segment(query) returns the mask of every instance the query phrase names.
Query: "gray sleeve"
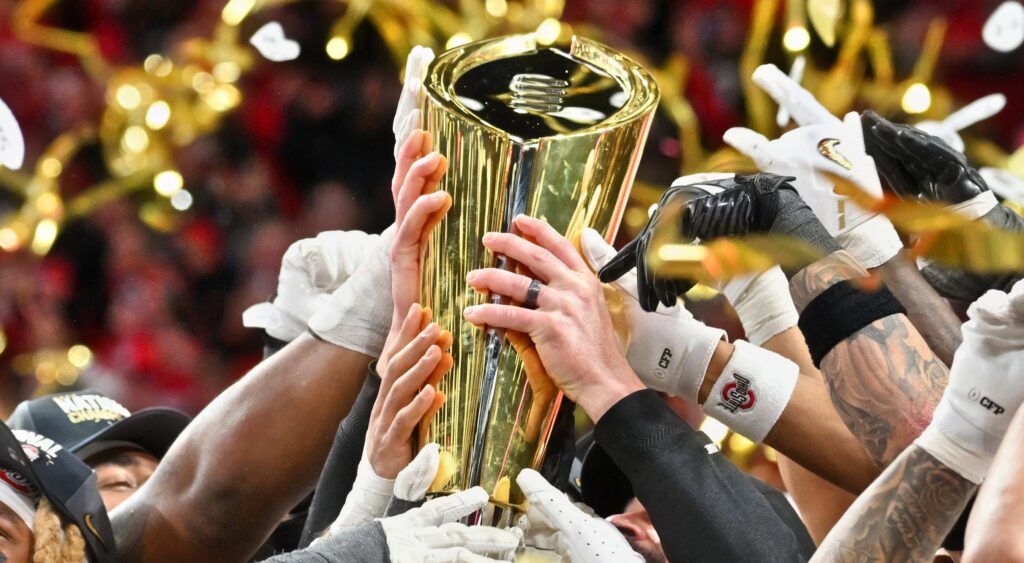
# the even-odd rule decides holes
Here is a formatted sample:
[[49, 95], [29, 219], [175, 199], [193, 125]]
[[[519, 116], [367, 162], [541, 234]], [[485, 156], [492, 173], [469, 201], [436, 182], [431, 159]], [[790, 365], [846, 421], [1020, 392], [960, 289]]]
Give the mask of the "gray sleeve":
[[304, 549], [275, 556], [265, 560], [261, 563], [333, 563], [337, 562], [354, 563], [389, 563], [390, 557], [385, 533], [379, 522], [373, 521], [333, 535]]

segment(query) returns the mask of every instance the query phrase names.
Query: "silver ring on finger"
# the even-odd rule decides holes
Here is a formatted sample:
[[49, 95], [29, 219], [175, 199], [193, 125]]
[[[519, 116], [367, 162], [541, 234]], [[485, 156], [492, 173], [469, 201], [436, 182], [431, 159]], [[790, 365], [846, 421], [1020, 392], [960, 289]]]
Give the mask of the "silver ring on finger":
[[530, 309], [537, 309], [539, 296], [543, 284], [538, 279], [533, 279], [530, 284], [527, 290], [526, 297], [523, 303], [523, 307]]

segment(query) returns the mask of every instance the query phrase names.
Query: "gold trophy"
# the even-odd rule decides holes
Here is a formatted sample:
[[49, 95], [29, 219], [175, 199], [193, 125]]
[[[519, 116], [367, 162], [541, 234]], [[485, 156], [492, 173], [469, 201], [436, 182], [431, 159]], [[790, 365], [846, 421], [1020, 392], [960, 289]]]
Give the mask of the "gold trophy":
[[453, 335], [454, 366], [437, 387], [447, 398], [442, 408], [420, 429], [421, 443], [439, 442], [442, 452], [442, 471], [431, 492], [444, 493], [479, 485], [490, 492], [493, 507], [516, 507], [524, 500], [514, 481], [521, 468], [540, 468], [561, 398], [526, 336], [493, 329], [480, 330], [462, 319], [464, 307], [485, 302], [490, 297], [477, 294], [465, 281], [468, 271], [485, 267], [516, 268], [507, 258], [491, 256], [480, 241], [487, 231], [510, 231], [513, 217], [522, 213], [543, 219], [572, 240], [586, 227], [595, 228], [612, 240], [624, 210], [659, 94], [653, 78], [639, 64], [595, 41], [574, 37], [569, 48], [539, 45], [533, 34], [479, 41], [444, 52], [433, 61], [425, 79], [424, 123], [434, 140], [434, 148], [448, 159], [448, 170], [439, 187], [452, 195], [453, 207], [431, 236], [423, 263], [421, 301], [433, 311], [434, 320]]

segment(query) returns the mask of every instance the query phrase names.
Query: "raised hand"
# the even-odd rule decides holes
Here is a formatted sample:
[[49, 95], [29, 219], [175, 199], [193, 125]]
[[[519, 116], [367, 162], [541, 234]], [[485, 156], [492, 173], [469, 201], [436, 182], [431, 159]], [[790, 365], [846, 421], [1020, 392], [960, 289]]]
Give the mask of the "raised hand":
[[[967, 202], [988, 192], [988, 187], [982, 177], [967, 161], [965, 155], [938, 138], [912, 126], [891, 122], [868, 110], [862, 117], [866, 151], [874, 158], [880, 174], [892, 191], [901, 198], [943, 202], [955, 205]], [[992, 197], [992, 207], [997, 203]]]
[[[597, 419], [620, 398], [644, 387], [618, 349], [602, 287], [572, 244], [544, 221], [520, 215], [514, 221], [522, 236], [505, 233], [487, 233], [482, 242], [491, 252], [508, 256], [535, 274], [540, 285], [536, 298], [537, 309], [489, 303], [465, 308], [464, 317], [474, 325], [508, 329], [527, 334], [534, 343], [538, 354], [547, 372], [558, 387], [571, 399], [580, 404], [593, 419]], [[475, 289], [506, 296], [519, 303], [525, 303], [533, 280], [527, 276], [495, 268], [470, 271], [466, 281]]]
[[633, 550], [623, 535], [609, 522], [599, 517], [587, 513], [571, 502], [567, 496], [549, 483], [538, 472], [524, 468], [515, 479], [529, 502], [529, 508], [524, 518], [526, 546], [555, 552], [563, 559], [576, 563], [598, 563], [608, 561], [624, 562], [633, 561], [641, 562], [645, 559]]
[[395, 136], [395, 155], [397, 160], [400, 149], [412, 132], [422, 128], [422, 112], [423, 90], [422, 85], [429, 65], [435, 56], [431, 48], [420, 46], [415, 46], [407, 57], [404, 75], [404, 83], [402, 91], [393, 121], [393, 132]]
[[328, 303], [330, 294], [341, 286], [373, 250], [381, 236], [357, 231], [328, 231], [319, 234], [314, 238], [300, 240], [290, 245], [283, 258], [276, 295], [273, 301], [255, 304], [243, 313], [243, 325], [252, 328], [263, 328], [267, 334], [278, 340], [289, 342], [306, 331], [309, 318]]

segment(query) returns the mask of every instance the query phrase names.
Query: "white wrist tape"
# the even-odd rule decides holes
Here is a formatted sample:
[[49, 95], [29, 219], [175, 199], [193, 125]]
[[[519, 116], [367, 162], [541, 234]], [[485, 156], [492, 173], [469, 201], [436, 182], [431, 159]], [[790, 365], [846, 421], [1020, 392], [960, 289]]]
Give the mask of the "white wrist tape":
[[950, 206], [950, 210], [962, 216], [972, 220], [979, 219], [993, 209], [998, 203], [994, 193], [990, 191], [985, 191], [966, 201]]
[[789, 283], [779, 267], [775, 266], [764, 272], [751, 276], [742, 276], [729, 281], [721, 290], [737, 313], [745, 331], [747, 341], [759, 346], [771, 338], [796, 325], [799, 317], [789, 292]]
[[864, 268], [875, 268], [888, 261], [895, 256], [904, 248], [902, 242], [890, 221], [882, 215], [875, 215], [865, 222], [850, 230], [837, 236], [837, 240]]
[[332, 534], [384, 516], [394, 489], [394, 480], [382, 478], [376, 474], [365, 455], [359, 464], [355, 480], [338, 517], [331, 526], [330, 530]]
[[761, 442], [775, 425], [792, 396], [799, 374], [799, 368], [795, 363], [777, 354], [740, 340], [735, 342], [735, 349], [702, 407], [703, 412], [721, 422], [736, 432], [755, 442]]
[[[994, 453], [998, 447], [999, 443], [991, 444], [991, 436], [969, 424], [959, 423], [957, 428], [947, 428], [948, 421], [963, 419], [955, 413], [952, 406], [948, 401], [942, 400], [934, 411], [932, 421], [914, 443], [926, 451], [939, 461], [971, 482], [979, 484], [983, 481], [994, 458]], [[984, 443], [987, 447], [981, 447]]]

